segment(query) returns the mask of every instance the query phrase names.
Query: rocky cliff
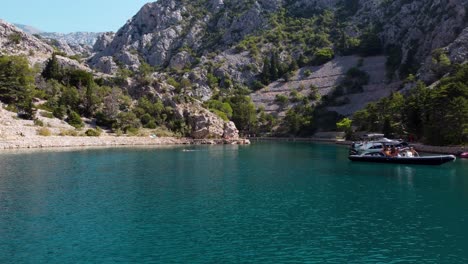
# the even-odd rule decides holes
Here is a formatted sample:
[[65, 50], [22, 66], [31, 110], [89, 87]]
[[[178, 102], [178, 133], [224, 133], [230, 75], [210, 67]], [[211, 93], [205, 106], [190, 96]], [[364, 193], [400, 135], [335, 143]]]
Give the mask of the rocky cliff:
[[20, 24], [13, 24], [13, 25], [29, 35], [33, 35], [37, 38], [41, 38], [50, 45], [55, 47], [64, 52], [68, 55], [72, 56], [77, 55], [84, 55], [91, 54], [93, 46], [101, 35], [107, 34], [108, 33], [90, 32], [79, 32], [65, 33], [45, 32], [32, 26]]
[[[187, 102], [175, 98], [174, 87], [170, 85], [163, 83], [154, 86], [149, 81], [149, 85], [142, 85], [139, 79], [129, 78], [120, 83], [121, 88], [127, 91], [137, 99], [152, 93], [165, 101], [165, 104], [169, 106], [173, 109], [175, 114], [174, 119], [182, 120], [191, 130], [190, 135], [194, 138], [198, 139], [211, 138], [238, 139], [239, 132], [233, 122], [224, 121], [222, 118], [202, 107], [201, 103], [191, 100]], [[1, 21], [0, 24], [0, 55], [22, 55], [28, 58], [31, 64], [43, 68], [57, 48], [68, 56], [76, 54], [74, 50], [70, 48], [71, 44], [61, 41], [47, 39], [28, 34], [11, 24]], [[60, 69], [76, 70], [80, 70], [93, 73], [97, 77], [106, 78], [108, 82], [112, 83], [112, 78], [101, 73], [94, 71], [74, 58], [72, 59], [63, 55], [56, 55], [55, 58]], [[113, 33], [108, 33], [100, 35], [98, 42], [94, 45], [94, 49], [99, 50], [104, 50], [114, 37]], [[47, 88], [48, 84], [38, 77], [38, 86]], [[158, 78], [156, 74], [154, 78]]]
[[[222, 72], [217, 75], [225, 74], [240, 82], [249, 83], [262, 67], [261, 59], [254, 61], [247, 59], [258, 55], [250, 53], [233, 56], [231, 49], [248, 36], [258, 36], [275, 27], [278, 21], [273, 21], [272, 16], [285, 9], [288, 16], [299, 18], [310, 17], [330, 9], [335, 12], [330, 19], [335, 19], [346, 26], [342, 29], [347, 36], [358, 38], [368, 30], [372, 30], [377, 33], [382, 45], [382, 53], [386, 50], [391, 52], [394, 57], [397, 78], [419, 67], [421, 62], [430, 56], [433, 50], [448, 46], [460, 36], [467, 24], [465, 8], [468, 2], [463, 0], [440, 1], [436, 0], [392, 1], [374, 0], [370, 1], [358, 0], [274, 1], [225, 1], [221, 0], [201, 1], [162, 0], [146, 5], [113, 36], [106, 36], [97, 43], [97, 53], [91, 62], [101, 66], [105, 60], [108, 64], [120, 64], [135, 71], [143, 62], [161, 68], [193, 68], [196, 62], [210, 61], [220, 66]], [[264, 43], [254, 43], [259, 46], [261, 55], [268, 54], [275, 46], [274, 37], [260, 40]], [[305, 51], [300, 49], [294, 51], [288, 50], [283, 51], [282, 58], [286, 60], [291, 56], [296, 58]], [[325, 29], [329, 40], [336, 49], [338, 42], [333, 40], [335, 32]], [[216, 57], [209, 57], [210, 52], [216, 52]], [[107, 67], [106, 70], [109, 74], [113, 67]]]
[[5, 21], [0, 20], [0, 55], [24, 55], [28, 57], [32, 65], [38, 62], [41, 63], [48, 59], [54, 51], [52, 47], [48, 45], [41, 40], [31, 35], [24, 32], [18, 28], [11, 24]]
[[103, 33], [97, 32], [82, 32], [64, 33], [42, 32], [38, 34], [45, 38], [55, 39], [61, 41], [63, 41], [70, 45], [80, 45], [93, 46], [100, 35], [104, 34]]
[[180, 65], [180, 57], [184, 57], [183, 49], [205, 53], [217, 50], [223, 50], [242, 40], [246, 36], [266, 26], [268, 21], [268, 14], [275, 11], [281, 6], [279, 1], [224, 1], [220, 0], [204, 1], [192, 1], [162, 0], [157, 2], [147, 4], [125, 25], [118, 31], [110, 43], [100, 50], [92, 61], [97, 62], [103, 57], [108, 57], [112, 56], [117, 63], [121, 63], [132, 69], [136, 69], [142, 62], [146, 62], [153, 66], [167, 67], [171, 63]]

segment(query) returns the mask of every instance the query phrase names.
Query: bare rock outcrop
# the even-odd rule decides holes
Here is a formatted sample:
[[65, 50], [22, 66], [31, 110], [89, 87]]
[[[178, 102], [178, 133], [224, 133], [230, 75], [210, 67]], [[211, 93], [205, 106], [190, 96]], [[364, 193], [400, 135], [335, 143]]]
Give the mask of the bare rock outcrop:
[[41, 63], [48, 59], [54, 50], [50, 45], [48, 45], [39, 39], [35, 37], [24, 32], [10, 23], [0, 20], [0, 54], [9, 55], [25, 55], [29, 60], [31, 64]]
[[100, 72], [113, 75], [114, 74], [117, 72], [118, 68], [117, 64], [114, 62], [113, 57], [109, 56], [103, 56], [105, 57], [100, 57], [94, 66], [96, 70], [100, 71]]
[[[468, 59], [468, 26], [462, 32], [452, 43], [440, 49], [445, 54], [450, 61], [451, 64], [461, 64], [465, 63]], [[433, 56], [428, 56], [419, 70], [418, 73], [419, 78], [427, 83], [432, 83], [438, 80], [440, 76], [440, 70], [441, 66], [434, 60]]]
[[169, 66], [173, 69], [181, 70], [187, 67], [190, 67], [192, 63], [193, 59], [189, 52], [185, 51], [182, 51], [174, 56], [171, 60]]
[[102, 33], [96, 32], [80, 32], [64, 33], [46, 32], [42, 32], [38, 34], [45, 38], [50, 39], [54, 39], [60, 41], [66, 42], [69, 45], [77, 46], [78, 45], [83, 45], [91, 47], [94, 45], [97, 39]]
[[83, 70], [88, 72], [92, 72], [94, 71], [90, 68], [84, 65], [78, 61], [70, 58], [58, 55], [56, 57], [60, 66], [63, 68], [68, 68], [72, 69]]
[[239, 138], [239, 132], [233, 122], [227, 122], [225, 121], [215, 114], [202, 107], [197, 102], [192, 104], [181, 104], [177, 105], [176, 110], [179, 115], [187, 120], [192, 129], [191, 136], [196, 139], [218, 138], [237, 139]]
[[114, 38], [115, 37], [115, 33], [113, 32], [106, 32], [97, 37], [97, 39], [93, 46], [93, 51], [96, 52], [101, 52], [105, 50], [110, 44]]
[[[113, 56], [128, 68], [137, 68], [141, 59], [153, 66], [173, 66], [177, 68], [183, 66], [189, 57], [180, 49], [186, 48], [198, 51], [211, 49], [218, 46], [228, 48], [248, 35], [268, 25], [268, 13], [280, 9], [282, 1], [243, 1], [230, 3], [230, 8], [226, 8], [224, 1], [209, 1], [201, 6], [196, 1], [192, 3], [178, 0], [159, 0], [161, 1], [146, 4], [141, 10], [118, 31], [109, 43], [110, 38], [103, 36], [99, 38], [95, 46], [97, 53], [90, 61], [92, 65], [98, 64], [100, 58], [106, 56]], [[125, 54], [129, 52], [139, 55], [134, 59], [129, 59]], [[221, 38], [217, 41], [213, 40], [213, 28]], [[206, 9], [212, 11], [206, 13], [201, 10]], [[240, 12], [234, 16], [234, 11]]]
[[224, 129], [224, 133], [223, 137], [229, 139], [238, 139], [239, 137], [239, 132], [236, 126], [235, 127], [235, 123], [231, 121], [232, 122], [226, 122], [225, 125]]

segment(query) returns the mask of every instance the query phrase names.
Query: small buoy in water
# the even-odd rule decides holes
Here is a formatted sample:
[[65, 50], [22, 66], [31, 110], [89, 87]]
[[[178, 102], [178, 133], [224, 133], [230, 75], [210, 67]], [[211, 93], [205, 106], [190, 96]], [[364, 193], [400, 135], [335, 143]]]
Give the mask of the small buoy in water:
[[182, 152], [193, 152], [196, 150], [183, 149]]

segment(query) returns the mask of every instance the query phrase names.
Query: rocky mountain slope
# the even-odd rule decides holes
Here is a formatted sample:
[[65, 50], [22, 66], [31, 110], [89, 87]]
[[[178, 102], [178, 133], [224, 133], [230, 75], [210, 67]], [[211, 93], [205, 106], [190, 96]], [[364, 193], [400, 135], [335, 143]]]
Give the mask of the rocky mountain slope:
[[37, 62], [41, 63], [49, 58], [54, 50], [50, 45], [48, 45], [39, 39], [31, 35], [24, 32], [18, 28], [11, 24], [5, 21], [0, 20], [0, 54], [5, 55], [25, 55], [29, 57], [33, 65]]
[[[53, 92], [51, 96], [66, 96], [60, 90], [66, 89], [62, 84], [69, 85], [74, 78], [79, 79], [71, 91], [77, 100], [85, 93], [82, 82], [85, 75], [90, 85], [87, 89], [99, 87], [93, 79], [101, 78], [101, 82], [112, 84], [115, 80], [110, 76], [92, 70], [75, 58], [68, 58], [71, 52], [67, 52], [68, 44], [60, 41], [49, 45], [50, 40], [28, 34], [13, 25], [0, 20], [0, 56], [5, 55], [12, 65], [20, 61], [8, 56], [14, 56], [18, 55], [26, 57], [30, 65], [36, 67], [34, 71], [36, 82], [24, 87], [37, 87], [43, 93]], [[213, 138], [238, 139], [239, 133], [234, 123], [224, 120], [217, 115], [204, 108], [201, 103], [194, 100], [177, 100], [171, 91], [172, 87], [162, 83], [161, 89], [167, 88], [168, 92], [158, 93], [159, 100], [163, 101], [167, 108], [167, 112], [183, 127], [187, 126], [191, 130], [186, 133], [196, 139]], [[130, 78], [119, 81], [120, 89], [131, 94], [137, 99], [148, 94], [143, 92], [145, 88], [137, 78]], [[19, 121], [12, 127], [9, 122], [0, 124], [0, 128], [5, 129], [3, 133], [20, 133], [27, 135], [35, 133], [35, 129], [26, 127], [33, 121]], [[28, 78], [28, 82], [31, 82], [30, 70], [24, 69], [25, 66], [18, 66], [23, 68], [25, 75], [20, 78]], [[40, 72], [47, 69], [54, 72], [54, 77], [46, 77]], [[42, 122], [43, 117], [34, 113], [34, 117]], [[51, 100], [69, 100], [67, 99], [47, 99], [56, 105], [57, 101]], [[9, 82], [2, 74], [0, 81]], [[133, 98], [129, 98], [130, 102], [128, 107], [132, 107]], [[112, 34], [102, 34], [103, 39]], [[2, 94], [7, 87], [0, 87]], [[110, 88], [105, 86], [99, 89], [106, 90]], [[41, 103], [45, 105], [52, 103], [46, 101]], [[51, 63], [52, 56], [56, 64]], [[57, 47], [62, 52], [57, 54]], [[4, 96], [10, 100], [9, 94]], [[16, 106], [9, 106], [12, 110]], [[45, 107], [52, 111], [50, 106]], [[96, 122], [94, 118], [90, 122]], [[67, 57], [61, 53], [66, 53]], [[141, 122], [137, 119], [136, 123]], [[50, 82], [54, 78], [54, 81]]]
[[[185, 57], [184, 61], [188, 63], [190, 59], [182, 53], [181, 47], [187, 47], [193, 50], [213, 51], [215, 47], [227, 48], [267, 24], [267, 17], [263, 11], [273, 12], [280, 7], [275, 1], [262, 1], [249, 4], [245, 6], [243, 1], [231, 1], [225, 3], [221, 0], [207, 1], [185, 1], [164, 0], [147, 4], [125, 25], [117, 32], [111, 43], [94, 58], [95, 62], [104, 57], [114, 56], [116, 60], [132, 68], [137, 68], [143, 60], [153, 66], [167, 66], [174, 57]], [[232, 17], [240, 13], [240, 17]]]
[[[71, 48], [65, 43], [61, 46], [50, 45], [49, 41], [27, 33], [18, 28], [14, 25], [0, 19], [0, 55], [21, 55], [26, 57], [29, 61], [31, 66], [38, 65], [41, 69], [49, 58], [50, 59], [53, 53], [57, 51], [56, 48], [62, 48], [61, 50], [69, 55], [75, 55], [76, 53], [70, 50], [70, 54], [66, 50]], [[61, 67], [85, 70], [86, 71], [90, 72], [94, 71], [86, 65], [67, 57], [58, 55], [57, 57]]]
[[[160, 0], [147, 4], [116, 33], [106, 33], [97, 37], [87, 63], [96, 71], [107, 74], [108, 79], [116, 78], [123, 89], [135, 99], [147, 96], [157, 97], [178, 111], [180, 117], [189, 122], [193, 133], [220, 136], [229, 123], [209, 121], [216, 116], [236, 121], [241, 130], [252, 131], [254, 118], [248, 120], [231, 116], [241, 113], [245, 116], [252, 116], [249, 103], [237, 105], [244, 95], [249, 95], [258, 109], [256, 129], [266, 122], [278, 129], [283, 118], [289, 127], [292, 119], [311, 124], [311, 114], [319, 121], [321, 114], [329, 116], [327, 130], [341, 117], [349, 116], [369, 103], [402, 89], [409, 91], [419, 79], [429, 84], [434, 83], [449, 72], [451, 65], [465, 63], [468, 55], [468, 0], [441, 1], [437, 0], [279, 0]], [[56, 44], [69, 55], [80, 53], [65, 42]], [[219, 123], [214, 134], [203, 129], [202, 124]], [[246, 108], [230, 110], [222, 104]], [[194, 123], [201, 115], [203, 120]], [[194, 118], [189, 112], [197, 113]], [[315, 122], [318, 127], [322, 122]]]
[[84, 32], [62, 33], [46, 32], [42, 32], [38, 34], [45, 38], [54, 39], [68, 43], [70, 45], [82, 45], [93, 46], [95, 43], [98, 37], [104, 33], [96, 32]]
[[92, 48], [96, 42], [99, 37], [106, 33], [94, 32], [79, 32], [65, 33], [45, 32], [41, 30], [31, 26], [20, 24], [13, 24], [18, 28], [27, 33], [43, 39], [49, 44], [56, 47], [70, 56], [79, 55], [88, 55], [92, 53]]
[[[407, 68], [415, 67], [436, 49], [447, 46], [455, 40], [467, 25], [465, 8], [468, 4], [466, 0], [439, 1], [435, 0], [424, 1], [420, 0], [408, 1], [403, 0], [391, 1], [378, 0], [366, 1], [351, 0], [307, 1], [303, 0], [289, 1], [224, 1], [220, 0], [204, 1], [162, 0], [144, 6], [131, 20], [118, 31], [112, 41], [106, 38], [108, 45], [95, 56], [94, 61], [98, 61], [103, 57], [112, 56], [115, 62], [136, 69], [143, 61], [153, 66], [166, 67], [182, 62], [189, 63], [190, 59], [185, 52], [189, 49], [198, 57], [203, 59], [210, 52], [215, 51], [219, 53], [226, 52], [249, 35], [261, 35], [264, 31], [275, 27], [271, 17], [283, 7], [289, 17], [298, 18], [305, 16], [313, 16], [327, 9], [337, 11], [327, 19], [342, 21], [342, 33], [347, 36], [358, 37], [368, 30], [375, 30], [382, 43], [383, 48], [392, 49], [397, 63]], [[272, 49], [267, 46], [276, 44], [267, 39], [266, 45], [262, 45], [267, 52]], [[285, 55], [298, 56], [291, 51], [286, 50]], [[340, 32], [330, 32], [328, 38], [333, 42], [332, 35]]]
[[51, 45], [57, 48], [69, 56], [73, 56], [77, 55], [87, 57], [93, 53], [93, 46], [98, 38], [105, 33], [86, 32], [62, 33], [58, 33], [42, 32], [38, 34], [38, 35]]
[[54, 39], [60, 41], [62, 41], [70, 45], [82, 45], [93, 46], [99, 36], [104, 33], [98, 32], [78, 32], [66, 33], [46, 32], [29, 25], [17, 24], [13, 24], [13, 25], [25, 32], [31, 35], [38, 35], [44, 38], [50, 39]]
[[[120, 68], [136, 71], [144, 64], [152, 65], [162, 80], [173, 78], [177, 80], [189, 79], [191, 86], [185, 93], [205, 101], [210, 99], [220, 89], [236, 89], [240, 86], [246, 86], [253, 90], [263, 89], [251, 95], [257, 106], [264, 106], [268, 113], [281, 116], [295, 104], [290, 104], [279, 112], [274, 97], [279, 94], [287, 96], [293, 90], [297, 90], [298, 84], [319, 86], [321, 96], [332, 94], [349, 68], [355, 67], [361, 56], [364, 63], [362, 70], [370, 76], [370, 82], [362, 87], [360, 92], [340, 95], [326, 108], [341, 115], [348, 116], [368, 103], [379, 99], [400, 88], [401, 81], [411, 74], [428, 83], [436, 82], [444, 73], [439, 64], [437, 56], [447, 56], [451, 63], [464, 63], [467, 58], [467, 0], [440, 1], [436, 0], [398, 0], [394, 1], [378, 0], [343, 0], [241, 1], [215, 0], [205, 1], [162, 0], [146, 5], [114, 35], [107, 35], [98, 39], [96, 53], [90, 62], [97, 70], [113, 74]], [[266, 64], [273, 60], [282, 76], [276, 76], [278, 72], [265, 73]], [[331, 49], [329, 57], [322, 58], [327, 49]], [[314, 72], [311, 77], [303, 76], [306, 71]], [[351, 55], [359, 57], [345, 57]]]
[[[335, 99], [343, 105], [327, 107], [330, 111], [334, 111], [344, 116], [348, 116], [361, 108], [367, 102], [372, 102], [389, 95], [392, 91], [396, 91], [399, 86], [400, 82], [395, 82], [389, 83], [385, 81], [385, 56], [379, 56], [369, 57], [362, 59], [357, 56], [346, 56], [342, 57], [338, 57], [323, 65], [307, 67], [302, 68], [287, 82], [283, 80], [273, 82], [264, 88], [253, 93], [251, 97], [256, 105], [265, 109], [265, 112], [276, 115], [285, 116], [287, 108], [282, 107], [281, 102], [278, 102], [277, 97], [282, 96], [290, 97], [291, 92], [297, 91], [305, 97], [309, 96], [312, 92], [311, 87], [316, 87], [321, 97], [327, 96], [331, 95], [335, 87], [339, 86], [346, 77], [346, 73], [352, 68], [356, 67], [369, 74], [369, 80], [367, 84], [363, 86], [363, 90], [355, 93], [340, 96]], [[363, 64], [358, 67], [359, 63]]]

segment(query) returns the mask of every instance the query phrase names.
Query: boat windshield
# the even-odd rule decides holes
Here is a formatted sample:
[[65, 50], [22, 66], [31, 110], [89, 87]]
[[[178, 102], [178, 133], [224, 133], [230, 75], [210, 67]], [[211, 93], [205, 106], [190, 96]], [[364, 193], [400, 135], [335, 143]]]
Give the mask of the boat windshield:
[[370, 134], [366, 134], [362, 135], [362, 139], [367, 140], [373, 140], [380, 139], [384, 138], [385, 135], [384, 134], [376, 133], [368, 133]]

